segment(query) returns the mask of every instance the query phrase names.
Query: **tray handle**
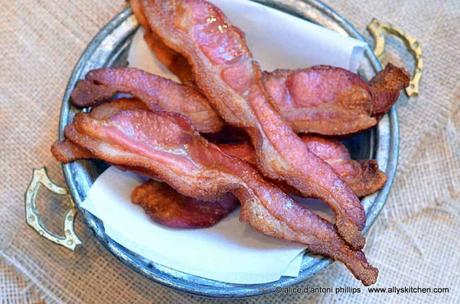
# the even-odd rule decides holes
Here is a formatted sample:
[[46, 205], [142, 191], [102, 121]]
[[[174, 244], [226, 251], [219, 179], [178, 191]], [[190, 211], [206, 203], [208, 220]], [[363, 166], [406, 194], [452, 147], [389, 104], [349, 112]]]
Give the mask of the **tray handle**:
[[[73, 201], [66, 188], [60, 187], [51, 180], [48, 175], [45, 167], [38, 169], [33, 169], [33, 177], [27, 189], [25, 196], [26, 222], [43, 237], [57, 244], [67, 248], [73, 251], [75, 250], [77, 246], [82, 244], [82, 242], [75, 233], [74, 227], [74, 223], [77, 211]], [[70, 203], [70, 208], [66, 213], [64, 220], [64, 236], [57, 235], [47, 229], [42, 222], [40, 214], [36, 205], [36, 197], [42, 184], [51, 192], [67, 197]]]
[[383, 23], [374, 18], [373, 18], [370, 24], [367, 26], [368, 30], [372, 35], [375, 41], [374, 52], [380, 60], [384, 52], [385, 44], [385, 34], [391, 34], [400, 38], [403, 40], [407, 48], [413, 56], [415, 61], [415, 69], [409, 85], [405, 90], [406, 94], [409, 96], [417, 96], [419, 93], [419, 86], [423, 70], [422, 50], [419, 42], [414, 37], [409, 35], [391, 24], [387, 23]]

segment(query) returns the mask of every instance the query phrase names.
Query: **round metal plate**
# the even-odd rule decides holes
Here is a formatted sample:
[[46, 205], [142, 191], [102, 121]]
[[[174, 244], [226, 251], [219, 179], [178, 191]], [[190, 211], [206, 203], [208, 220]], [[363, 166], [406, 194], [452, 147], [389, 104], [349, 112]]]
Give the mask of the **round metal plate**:
[[[99, 241], [114, 255], [128, 266], [154, 281], [178, 290], [199, 295], [214, 297], [243, 297], [263, 294], [304, 281], [329, 265], [333, 261], [306, 253], [303, 258], [301, 271], [298, 277], [282, 277], [277, 281], [269, 283], [248, 285], [224, 283], [191, 275], [157, 264], [142, 257], [117, 244], [106, 235], [101, 221], [80, 207], [90, 187], [95, 179], [106, 167], [104, 163], [96, 161], [79, 161], [62, 166], [68, 187], [80, 213]], [[77, 109], [70, 105], [70, 95], [78, 79], [83, 78], [88, 71], [96, 68], [110, 66], [125, 66], [127, 53], [131, 39], [138, 26], [130, 8], [126, 8], [105, 26], [90, 43], [79, 60], [69, 80], [63, 100], [60, 119], [59, 136], [62, 140], [65, 126], [72, 121]], [[363, 199], [367, 217], [365, 232], [369, 229], [384, 205], [393, 181], [396, 171], [398, 151], [398, 126], [396, 110], [394, 108], [380, 122], [378, 127], [350, 138], [345, 141], [353, 157], [359, 159], [377, 159], [379, 166], [388, 176], [388, 180], [384, 188], [379, 192]], [[255, 0], [260, 3], [310, 21], [339, 32], [364, 41], [363, 37], [347, 20], [319, 1], [309, 0]], [[377, 71], [381, 70], [381, 64], [368, 46], [367, 46], [364, 61], [358, 72], [366, 79], [370, 79]]]

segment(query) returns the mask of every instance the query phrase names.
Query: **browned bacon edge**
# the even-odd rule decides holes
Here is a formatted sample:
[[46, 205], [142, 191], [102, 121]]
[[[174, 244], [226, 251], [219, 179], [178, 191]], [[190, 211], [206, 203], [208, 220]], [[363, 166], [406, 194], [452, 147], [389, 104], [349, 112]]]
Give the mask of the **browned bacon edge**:
[[382, 115], [389, 111], [390, 109], [399, 97], [401, 90], [402, 90], [409, 86], [410, 76], [406, 70], [397, 67], [390, 63], [388, 63], [382, 72], [377, 73], [375, 77], [373, 77], [369, 83], [369, 87], [373, 98], [373, 110], [372, 114], [377, 117]]
[[174, 228], [203, 228], [213, 226], [233, 211], [239, 206], [238, 200], [232, 194], [227, 194], [215, 201], [210, 202], [199, 200], [179, 194], [167, 184], [152, 180], [150, 180], [139, 186], [134, 189], [131, 195], [131, 201], [136, 204], [140, 205], [153, 220], [163, 225]]

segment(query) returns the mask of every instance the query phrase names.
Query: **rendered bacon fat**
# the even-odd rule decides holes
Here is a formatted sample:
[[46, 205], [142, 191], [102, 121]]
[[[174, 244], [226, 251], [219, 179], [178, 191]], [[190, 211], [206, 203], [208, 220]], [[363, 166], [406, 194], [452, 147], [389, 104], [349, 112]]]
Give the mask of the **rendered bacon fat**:
[[208, 142], [192, 129], [188, 121], [179, 115], [162, 112], [156, 113], [140, 110], [134, 111], [123, 111], [107, 119], [97, 120], [87, 113], [76, 114], [73, 124], [66, 126], [65, 135], [67, 139], [89, 151], [96, 157], [113, 164], [128, 167], [142, 168], [144, 174], [149, 173], [155, 178], [159, 177], [181, 194], [203, 200], [214, 200], [229, 191], [238, 198], [241, 204], [241, 218], [257, 230], [271, 236], [305, 244], [312, 253], [324, 255], [343, 262], [364, 285], [374, 284], [378, 274], [378, 270], [368, 264], [363, 253], [352, 249], [342, 239], [331, 224], [294, 202], [290, 197], [262, 178], [254, 168], [245, 162], [225, 154], [216, 146]]
[[238, 200], [232, 194], [227, 194], [215, 201], [207, 202], [184, 196], [178, 193], [166, 184], [156, 181], [151, 180], [139, 186], [134, 189], [131, 196], [132, 202], [141, 206], [153, 220], [163, 225], [174, 228], [200, 228], [209, 227], [220, 221], [239, 206]]
[[109, 100], [117, 93], [128, 93], [142, 100], [150, 110], [161, 110], [179, 113], [184, 115], [191, 119], [194, 126], [201, 132], [215, 132], [221, 129], [223, 125], [222, 121], [209, 105], [205, 97], [192, 88], [187, 86], [178, 84], [172, 81], [137, 69], [129, 68], [105, 68], [90, 71], [86, 76], [84, 80], [80, 80], [72, 93], [72, 103], [77, 106], [82, 107], [94, 106]]
[[283, 180], [300, 191], [303, 195], [321, 198], [333, 209], [336, 217], [336, 225], [341, 237], [354, 248], [362, 248], [365, 241], [361, 233], [365, 220], [364, 210], [359, 200], [349, 187], [341, 180], [331, 167], [308, 150], [301, 140], [272, 107], [261, 80], [261, 71], [248, 49], [242, 32], [230, 24], [221, 11], [206, 1], [195, 0], [187, 1], [156, 1], [142, 0], [145, 15], [153, 32], [157, 34], [168, 47], [182, 54], [192, 66], [194, 77], [197, 85], [225, 121], [233, 125], [246, 129], [251, 138], [257, 155], [258, 167], [267, 177]]

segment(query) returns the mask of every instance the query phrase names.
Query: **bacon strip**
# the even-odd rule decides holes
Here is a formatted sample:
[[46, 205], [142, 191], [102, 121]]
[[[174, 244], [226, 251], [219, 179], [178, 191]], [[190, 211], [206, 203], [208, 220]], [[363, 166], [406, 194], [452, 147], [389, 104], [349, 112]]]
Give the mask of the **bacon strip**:
[[[327, 162], [334, 170], [349, 186], [358, 197], [364, 197], [373, 193], [381, 189], [384, 185], [386, 181], [386, 175], [378, 169], [378, 165], [376, 161], [372, 160], [362, 160], [358, 161], [339, 157], [338, 155], [333, 158], [328, 158], [321, 154], [314, 153], [319, 157]], [[52, 153], [57, 160], [63, 163], [68, 163], [77, 160], [94, 158], [90, 152], [66, 140], [54, 143], [51, 149]], [[247, 144], [221, 144], [217, 146], [227, 154], [241, 159], [250, 163], [256, 166], [256, 160], [254, 151], [251, 145]], [[289, 186], [278, 181], [273, 181], [282, 189], [288, 193], [299, 194], [297, 190]], [[302, 138], [306, 144], [310, 143], [308, 137]], [[326, 146], [335, 144], [333, 142], [325, 141]]]
[[377, 124], [377, 119], [371, 116], [372, 110], [372, 97], [368, 86], [358, 75], [343, 69], [329, 66], [317, 66], [307, 69], [294, 71], [286, 70], [277, 70], [272, 73], [264, 73], [264, 86], [272, 98], [272, 103], [274, 107], [292, 127], [296, 132], [340, 135], [352, 133], [370, 128]]
[[[293, 71], [287, 70], [280, 70], [270, 73], [265, 72], [263, 78], [265, 87], [272, 98], [273, 104], [279, 113], [294, 130], [299, 133], [314, 133], [326, 135], [345, 135], [367, 129], [376, 125], [378, 117], [390, 109], [394, 102], [398, 99], [400, 90], [406, 86], [407, 76], [403, 70], [388, 64], [386, 68], [371, 81], [371, 85], [366, 84], [359, 76], [344, 69], [326, 66], [316, 66], [311, 68]], [[93, 81], [81, 80], [77, 85], [73, 93], [73, 103], [78, 106], [93, 106], [109, 100], [116, 94], [124, 90], [140, 98], [156, 88], [163, 94], [163, 107], [166, 103], [166, 97], [170, 97], [174, 101], [168, 104], [168, 111], [180, 113], [189, 116], [201, 132], [211, 132], [218, 131], [222, 124], [217, 114], [209, 107], [203, 110], [204, 98], [196, 91], [197, 98], [186, 98], [180, 104], [179, 99], [190, 94], [193, 89], [189, 86], [174, 85], [177, 93], [167, 91], [157, 84], [158, 79], [168, 82], [170, 81], [148, 73], [133, 68], [119, 69], [104, 68], [97, 71], [98, 78]], [[110, 81], [104, 80], [105, 85], [93, 83], [101, 79], [111, 79], [113, 74], [129, 76], [133, 85], [130, 89], [120, 88], [120, 84], [111, 85]], [[148, 102], [152, 99], [146, 98], [147, 102], [153, 110], [161, 108], [156, 102]], [[171, 67], [177, 75], [182, 74], [181, 67]], [[151, 88], [145, 88], [144, 83], [148, 79]], [[192, 83], [191, 79], [186, 80], [183, 75], [182, 80]]]
[[372, 114], [375, 116], [380, 116], [388, 112], [395, 102], [399, 97], [401, 90], [402, 90], [409, 86], [410, 76], [408, 72], [389, 63], [388, 63], [383, 71], [377, 74], [369, 83], [370, 90], [373, 98], [373, 109]]
[[127, 110], [150, 110], [148, 106], [144, 103], [137, 99], [133, 98], [121, 98], [112, 100], [108, 103], [103, 104], [93, 108], [90, 113], [91, 117], [98, 119], [105, 119], [110, 117], [122, 111]]
[[[311, 152], [331, 165], [333, 169], [349, 186], [358, 197], [364, 197], [377, 191], [386, 183], [386, 177], [384, 173], [379, 170], [376, 162], [372, 160], [355, 161], [351, 159], [349, 152], [343, 144], [335, 140], [322, 138], [317, 136], [304, 136], [300, 137], [304, 143]], [[134, 99], [116, 99], [108, 103], [100, 105], [92, 109], [89, 115], [96, 119], [105, 119], [124, 110], [149, 110], [141, 101]], [[51, 149], [52, 153], [58, 161], [65, 163], [80, 159], [86, 159], [93, 158], [90, 152], [65, 140], [60, 142], [56, 142]], [[230, 155], [246, 161], [256, 166], [256, 156], [254, 150], [250, 144], [246, 143], [242, 143], [234, 144], [218, 144], [219, 148], [226, 153]], [[295, 189], [279, 182], [276, 182], [281, 188], [289, 193], [300, 194]]]
[[341, 68], [326, 66], [316, 66], [309, 68], [292, 71], [288, 70], [278, 70], [271, 73], [264, 73], [264, 81], [265, 87], [272, 98], [273, 105], [277, 110], [298, 133], [314, 133], [326, 135], [343, 135], [357, 132], [375, 126], [377, 122], [376, 118], [387, 112], [397, 100], [402, 89], [408, 86], [410, 79], [408, 73], [390, 63], [371, 80], [369, 85], [356, 74]]
[[[389, 63], [384, 70], [378, 73], [368, 84], [356, 74], [341, 68], [326, 66], [315, 66], [310, 68], [295, 70], [277, 70], [273, 72], [264, 72], [262, 79], [269, 95], [272, 97], [273, 105], [278, 112], [291, 126], [297, 133], [315, 133], [325, 135], [342, 135], [354, 133], [375, 126], [377, 122], [377, 118], [388, 111], [399, 98], [400, 91], [409, 85], [410, 76], [406, 71]], [[141, 4], [136, 0], [131, 0], [138, 9], [135, 13], [137, 20], [144, 20], [140, 23], [146, 30], [144, 37], [147, 44], [161, 62], [180, 78], [182, 82], [190, 84], [194, 82], [191, 67], [181, 55], [170, 48], [150, 29]]]
[[75, 116], [74, 122], [65, 129], [65, 138], [88, 150], [96, 157], [116, 165], [139, 168], [155, 177], [159, 177], [181, 194], [203, 200], [215, 200], [225, 193], [230, 192], [238, 198], [242, 206], [241, 219], [260, 231], [271, 236], [305, 244], [312, 253], [324, 255], [344, 263], [363, 284], [370, 285], [376, 281], [378, 270], [367, 263], [363, 253], [349, 247], [336, 232], [334, 226], [298, 204], [272, 184], [264, 180], [253, 167], [242, 161], [224, 153], [216, 146], [208, 142], [194, 131], [186, 119], [179, 115], [167, 113], [155, 113], [142, 110], [123, 111], [107, 119], [99, 120], [86, 113], [80, 113]]
[[336, 224], [338, 231], [345, 241], [354, 248], [363, 248], [365, 240], [360, 231], [364, 228], [365, 218], [364, 210], [359, 200], [349, 187], [341, 180], [329, 165], [310, 152], [300, 139], [272, 107], [261, 80], [261, 71], [248, 49], [242, 32], [230, 24], [221, 11], [216, 7], [205, 1], [142, 1], [145, 15], [153, 32], [157, 34], [168, 47], [183, 55], [192, 66], [196, 83], [212, 105], [226, 122], [245, 129], [251, 138], [257, 155], [258, 168], [268, 177], [283, 180], [300, 191], [305, 196], [319, 197], [330, 206], [336, 215]]
[[194, 87], [194, 82], [193, 75], [190, 71], [190, 68], [185, 58], [176, 53], [169, 49], [164, 47], [161, 39], [149, 30], [144, 33], [144, 39], [149, 47], [155, 54], [158, 60], [168, 67], [169, 70], [179, 78], [182, 84], [186, 84]]
[[128, 0], [131, 6], [134, 14], [139, 23], [144, 29], [144, 40], [160, 62], [164, 65], [174, 74], [180, 79], [182, 83], [192, 85], [194, 84], [193, 74], [191, 72], [191, 68], [186, 59], [182, 56], [166, 46], [158, 36], [150, 29], [145, 15], [143, 11], [143, 7], [139, 0]]
[[[310, 151], [320, 158], [328, 163], [333, 169], [348, 185], [358, 197], [364, 197], [377, 191], [383, 187], [386, 181], [386, 177], [384, 173], [378, 169], [378, 165], [376, 161], [372, 160], [362, 160], [360, 161], [352, 160], [348, 151], [345, 146], [338, 141], [310, 135], [309, 136], [303, 135], [301, 139]], [[136, 99], [117, 99], [108, 103], [100, 105], [92, 109], [90, 115], [97, 119], [105, 119], [123, 110], [147, 110], [147, 107], [140, 101]], [[91, 154], [79, 147], [75, 146], [66, 141], [55, 143], [52, 148], [52, 152], [58, 161], [66, 163], [79, 159], [84, 159], [91, 158]], [[219, 147], [228, 154], [244, 160], [256, 166], [256, 156], [253, 148], [248, 144], [220, 144]], [[279, 182], [276, 182], [280, 187], [289, 193], [293, 193], [300, 194], [295, 189]]]
[[87, 150], [66, 140], [61, 141], [57, 141], [53, 144], [51, 148], [51, 152], [55, 159], [62, 163], [67, 163], [71, 162], [75, 160], [88, 159], [93, 158], [92, 153]]
[[77, 84], [71, 96], [73, 104], [79, 107], [84, 107], [95, 106], [101, 103], [111, 100], [114, 95], [118, 93], [128, 93], [142, 100], [150, 110], [154, 111], [161, 110], [180, 113], [190, 118], [194, 126], [201, 132], [217, 132], [222, 128], [223, 122], [210, 106], [205, 98], [198, 92], [192, 88], [187, 86], [178, 84], [172, 81], [137, 69], [129, 68], [103, 68], [90, 71], [86, 76], [84, 80], [80, 80]]
[[147, 20], [143, 10], [143, 6], [141, 2], [138, 0], [128, 0], [128, 1], [137, 20], [142, 27], [147, 30], [149, 26], [148, 20]]
[[[364, 197], [377, 191], [383, 187], [387, 179], [385, 174], [379, 170], [376, 160], [363, 160], [357, 161], [351, 159], [348, 151], [344, 145], [337, 141], [326, 139], [316, 136], [302, 136], [301, 139], [310, 150], [313, 153], [318, 157], [327, 162], [340, 177], [344, 181], [345, 181], [355, 194], [359, 197]], [[256, 156], [251, 145], [243, 143], [244, 144], [228, 144], [218, 145], [221, 150], [230, 155], [246, 161], [256, 166]], [[285, 184], [280, 187], [288, 193], [296, 194], [299, 192]]]
[[202, 201], [182, 195], [178, 193], [168, 185], [157, 181], [150, 180], [134, 189], [131, 196], [132, 202], [141, 206], [153, 220], [163, 225], [174, 228], [203, 228], [212, 226], [220, 221], [239, 206], [238, 200], [232, 195], [228, 194], [216, 201], [208, 202]]
[[145, 31], [144, 34], [144, 39], [148, 46], [155, 54], [158, 60], [164, 64], [173, 73], [178, 76], [182, 83], [193, 85], [193, 76], [190, 72], [190, 67], [185, 59], [181, 55], [166, 47], [158, 36], [155, 35], [149, 28], [148, 22], [143, 11], [143, 7], [139, 0], [129, 0], [130, 5], [136, 18]]

